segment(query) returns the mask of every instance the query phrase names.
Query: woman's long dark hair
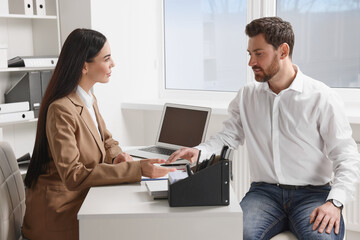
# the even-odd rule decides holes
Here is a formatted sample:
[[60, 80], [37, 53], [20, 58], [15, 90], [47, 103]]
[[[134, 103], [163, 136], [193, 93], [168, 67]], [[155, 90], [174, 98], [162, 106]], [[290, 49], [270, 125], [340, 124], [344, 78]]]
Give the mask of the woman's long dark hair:
[[47, 171], [50, 159], [49, 156], [48, 142], [46, 134], [46, 119], [49, 105], [56, 100], [66, 96], [76, 89], [82, 74], [82, 70], [85, 62], [91, 62], [97, 55], [103, 47], [106, 41], [106, 37], [102, 34], [96, 31], [88, 29], [75, 29], [67, 38], [63, 46], [55, 69], [42, 100], [39, 113], [35, 143], [32, 156], [25, 179], [25, 185], [29, 188], [36, 183], [39, 176]]

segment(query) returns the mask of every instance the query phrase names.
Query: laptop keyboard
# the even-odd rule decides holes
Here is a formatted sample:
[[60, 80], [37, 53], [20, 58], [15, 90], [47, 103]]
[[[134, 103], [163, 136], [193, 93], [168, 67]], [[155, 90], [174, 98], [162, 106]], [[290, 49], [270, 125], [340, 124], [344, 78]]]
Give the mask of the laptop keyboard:
[[149, 152], [154, 153], [166, 155], [170, 155], [169, 156], [174, 152], [177, 150], [174, 150], [170, 149], [154, 146], [150, 147], [140, 149], [140, 150]]

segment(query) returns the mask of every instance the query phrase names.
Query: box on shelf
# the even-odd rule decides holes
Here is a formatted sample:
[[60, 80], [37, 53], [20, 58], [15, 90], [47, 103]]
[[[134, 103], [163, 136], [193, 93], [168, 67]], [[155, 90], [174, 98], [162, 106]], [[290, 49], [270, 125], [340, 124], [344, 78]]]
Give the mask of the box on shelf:
[[29, 111], [29, 102], [27, 101], [23, 102], [19, 102], [9, 103], [0, 104], [0, 114], [10, 113], [17, 112]]
[[12, 0], [10, 1], [9, 2], [9, 13], [12, 14], [16, 14], [33, 15], [34, 13], [33, 4], [33, 0]]
[[45, 8], [46, 10], [45, 0], [33, 0], [34, 12], [35, 15], [46, 15], [46, 11]]
[[53, 0], [33, 0], [34, 14], [37, 15], [57, 16], [56, 10], [55, 1]]
[[0, 124], [4, 124], [5, 123], [21, 121], [34, 119], [35, 118], [34, 113], [34, 111], [27, 111], [23, 112], [19, 112], [11, 113], [0, 114]]
[[5, 103], [28, 102], [30, 103], [30, 110], [34, 110], [33, 111], [37, 119], [40, 107], [41, 101], [44, 93], [50, 80], [53, 71], [42, 71], [40, 72], [36, 71], [33, 72], [28, 72], [24, 74], [16, 84], [5, 93]]
[[7, 63], [8, 67], [55, 67], [59, 58], [56, 56], [18, 56], [13, 58], [9, 59]]

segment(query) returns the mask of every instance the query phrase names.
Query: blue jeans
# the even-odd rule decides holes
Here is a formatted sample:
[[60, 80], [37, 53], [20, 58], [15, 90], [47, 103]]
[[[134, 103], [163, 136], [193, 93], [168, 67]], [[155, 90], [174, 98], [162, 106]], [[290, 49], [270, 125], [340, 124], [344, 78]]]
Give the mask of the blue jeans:
[[310, 224], [310, 215], [315, 208], [320, 206], [325, 203], [326, 199], [331, 188], [330, 186], [311, 186], [293, 190], [286, 190], [274, 185], [265, 183], [253, 182], [249, 191], [240, 203], [243, 211], [244, 226], [243, 227], [244, 240], [255, 239], [253, 240], [269, 239], [281, 232], [289, 230], [299, 239], [309, 240], [316, 239], [343, 239], [345, 230], [342, 215], [339, 233], [336, 235], [333, 228], [331, 233], [327, 234], [325, 231], [321, 234], [316, 230], [312, 230], [313, 224]]

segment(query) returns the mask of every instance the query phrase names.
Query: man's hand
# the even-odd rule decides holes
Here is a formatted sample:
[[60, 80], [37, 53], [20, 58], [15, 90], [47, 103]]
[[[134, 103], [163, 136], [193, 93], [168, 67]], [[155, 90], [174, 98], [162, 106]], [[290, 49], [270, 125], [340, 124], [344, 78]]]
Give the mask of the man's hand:
[[191, 163], [195, 163], [197, 160], [199, 152], [199, 150], [194, 148], [183, 148], [176, 151], [170, 156], [166, 162], [167, 163], [171, 163], [175, 161], [180, 158], [189, 160]]
[[133, 159], [129, 154], [125, 153], [121, 153], [117, 156], [116, 156], [113, 162], [113, 164], [117, 164], [122, 162], [126, 162], [133, 161]]
[[335, 225], [335, 231], [334, 229], [335, 235], [339, 233], [341, 214], [341, 210], [333, 205], [331, 202], [326, 202], [326, 203], [317, 208], [316, 207], [310, 216], [310, 224], [314, 223], [313, 228], [314, 232], [319, 226], [318, 232], [322, 234], [326, 227], [326, 233], [329, 234]]
[[169, 172], [173, 172], [177, 170], [176, 168], [172, 168], [162, 167], [154, 165], [155, 164], [160, 164], [165, 162], [165, 160], [159, 159], [143, 159], [145, 160], [140, 160], [142, 175], [143, 176], [151, 178], [157, 178], [162, 177], [169, 173]]

